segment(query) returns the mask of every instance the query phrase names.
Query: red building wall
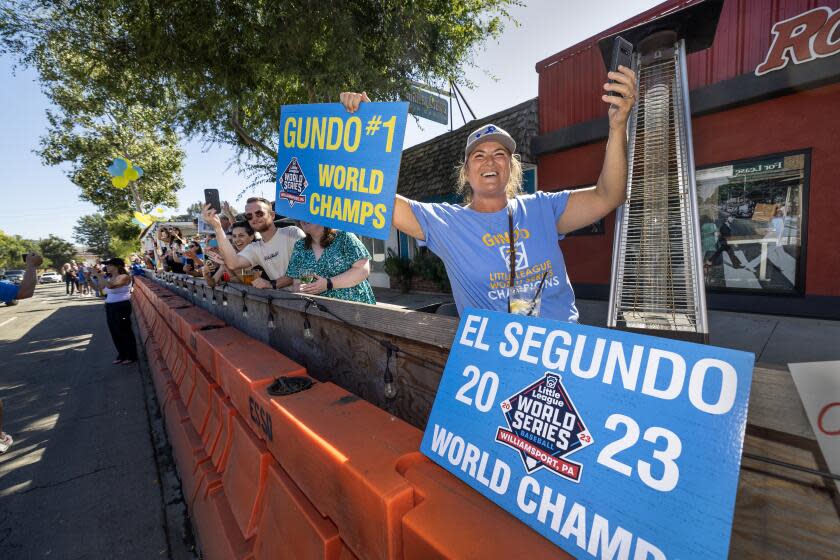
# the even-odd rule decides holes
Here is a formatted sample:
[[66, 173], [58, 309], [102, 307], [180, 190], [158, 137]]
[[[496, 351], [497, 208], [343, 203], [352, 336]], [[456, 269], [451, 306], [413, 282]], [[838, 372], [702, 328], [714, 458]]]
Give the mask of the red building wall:
[[[835, 84], [693, 119], [694, 146], [696, 165], [700, 167], [768, 154], [811, 148], [810, 177], [808, 203], [805, 284], [805, 295], [840, 296], [840, 104], [840, 84]], [[605, 142], [598, 142], [540, 157], [538, 161], [540, 182], [542, 190], [553, 190], [593, 183], [597, 180], [603, 159]], [[572, 237], [561, 242], [572, 283], [609, 284], [614, 218], [612, 214], [606, 219], [606, 235]]]
[[[633, 18], [537, 63], [535, 68], [539, 74], [539, 96], [540, 134], [545, 133], [605, 116], [608, 108], [600, 99], [606, 71], [597, 42], [602, 38], [658, 17], [665, 13], [697, 3], [697, 0], [669, 0]], [[689, 87], [692, 90], [751, 72], [765, 59], [771, 40], [771, 30], [774, 24], [820, 6], [835, 10], [840, 9], [840, 0], [726, 0], [723, 6], [714, 42], [711, 48], [687, 56]]]

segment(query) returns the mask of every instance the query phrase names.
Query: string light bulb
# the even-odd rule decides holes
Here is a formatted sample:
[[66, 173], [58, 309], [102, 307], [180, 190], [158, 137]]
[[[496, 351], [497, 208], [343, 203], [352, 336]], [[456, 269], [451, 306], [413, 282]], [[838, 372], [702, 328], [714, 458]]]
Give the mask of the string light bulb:
[[270, 296], [268, 296], [267, 306], [268, 312], [267, 329], [274, 329], [275, 327], [274, 317], [272, 312], [273, 298]]
[[227, 307], [228, 305], [228, 301], [226, 296], [226, 292], [223, 291], [222, 296], [222, 306]]
[[248, 311], [246, 299], [247, 297], [247, 293], [243, 289], [242, 294], [242, 316], [247, 319], [248, 317]]
[[303, 312], [304, 312], [304, 322], [303, 335], [304, 339], [310, 340], [314, 338], [311, 330], [311, 326], [308, 315], [308, 309], [313, 303], [312, 299], [307, 299]]
[[388, 343], [387, 352], [386, 365], [383, 378], [384, 384], [384, 395], [388, 400], [395, 398], [397, 394], [397, 387], [390, 367], [390, 363], [393, 352], [393, 346]]

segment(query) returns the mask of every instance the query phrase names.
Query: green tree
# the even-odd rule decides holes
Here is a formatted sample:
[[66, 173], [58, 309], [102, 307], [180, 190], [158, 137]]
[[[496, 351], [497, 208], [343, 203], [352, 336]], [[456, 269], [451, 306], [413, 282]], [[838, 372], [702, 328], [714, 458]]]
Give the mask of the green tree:
[[43, 239], [38, 242], [40, 251], [45, 260], [45, 266], [49, 263], [55, 268], [59, 268], [64, 264], [74, 259], [77, 252], [73, 244], [57, 236], [52, 234], [47, 238]]
[[108, 223], [102, 214], [97, 213], [80, 217], [77, 221], [77, 225], [73, 228], [75, 241], [84, 245], [95, 254], [101, 256], [106, 255], [109, 251], [111, 240], [111, 235], [109, 230]]
[[[49, 14], [59, 15], [69, 6], [62, 3], [33, 1], [29, 2], [5, 2], [0, 8], [0, 38], [4, 48], [18, 54], [23, 63], [32, 66], [38, 71], [43, 91], [53, 105], [47, 112], [48, 128], [40, 143], [38, 154], [47, 165], [66, 165], [68, 178], [82, 190], [81, 198], [98, 206], [108, 215], [150, 210], [156, 205], [176, 205], [175, 191], [183, 187], [181, 172], [184, 153], [180, 146], [174, 118], [178, 108], [173, 99], [159, 90], [155, 99], [146, 101], [125, 93], [142, 83], [143, 77], [124, 64], [119, 73], [119, 83], [116, 88], [102, 79], [106, 69], [96, 57], [105, 53], [94, 54], [102, 44], [94, 42], [86, 47], [79, 47], [84, 38], [72, 26], [72, 21], [60, 22], [50, 20]], [[144, 176], [124, 189], [113, 187], [107, 168], [115, 157], [126, 158], [144, 170]], [[108, 33], [108, 18], [106, 14], [97, 29], [97, 33]], [[97, 9], [108, 9], [106, 2], [99, 4]]]
[[[157, 109], [136, 105], [127, 105], [117, 102], [104, 102], [76, 87], [69, 86], [64, 82], [50, 82], [46, 89], [48, 96], [59, 109], [47, 111], [48, 129], [37, 152], [47, 165], [69, 164], [68, 178], [82, 190], [81, 198], [98, 206], [108, 215], [129, 214], [133, 211], [149, 212], [156, 205], [176, 206], [177, 202], [175, 192], [184, 187], [181, 173], [184, 155], [173, 125], [167, 122], [168, 116]], [[124, 190], [113, 186], [107, 168], [115, 157], [124, 157], [144, 170], [144, 175]]]
[[130, 217], [126, 215], [119, 215], [106, 218], [108, 230], [112, 240], [116, 239], [124, 241], [133, 242], [138, 240], [141, 230], [136, 224], [132, 222]]
[[0, 268], [9, 269], [21, 269], [24, 265], [24, 258], [27, 252], [39, 250], [37, 241], [28, 240], [16, 235], [9, 235], [0, 230]]
[[520, 3], [516, 0], [357, 0], [350, 2], [303, 0], [276, 0], [269, 2], [170, 0], [155, 3], [148, 0], [77, 0], [73, 2], [13, 2], [3, 9], [0, 41], [23, 62], [37, 66], [44, 80], [70, 76], [110, 99], [149, 107], [177, 103], [176, 120], [185, 133], [234, 146], [238, 160], [254, 183], [274, 179], [279, 106], [286, 104], [336, 101], [339, 91], [365, 89], [377, 100], [393, 100], [404, 96], [413, 80], [440, 86], [451, 80], [465, 84], [463, 67], [471, 63], [474, 50], [500, 33], [509, 7]]
[[132, 254], [138, 253], [140, 249], [140, 243], [138, 239], [128, 240], [112, 237], [108, 254], [110, 256], [124, 258], [128, 264], [128, 257]]

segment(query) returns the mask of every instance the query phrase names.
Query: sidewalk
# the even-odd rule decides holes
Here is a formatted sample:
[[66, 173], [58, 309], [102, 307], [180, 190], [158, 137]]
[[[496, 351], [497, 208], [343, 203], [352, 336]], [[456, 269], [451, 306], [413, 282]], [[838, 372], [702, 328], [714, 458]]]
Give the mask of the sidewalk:
[[[750, 352], [756, 354], [756, 362], [780, 365], [801, 362], [840, 360], [840, 321], [834, 321], [759, 314], [750, 314], [710, 310], [709, 314], [710, 334], [710, 344]], [[401, 293], [398, 289], [374, 288], [377, 301], [410, 309], [417, 309], [433, 304], [452, 301], [452, 294], [430, 293]], [[608, 303], [604, 301], [577, 299], [581, 324], [605, 327]]]
[[36, 296], [13, 307], [0, 306], [0, 395], [5, 405], [3, 429], [13, 435], [15, 443], [0, 459], [0, 557], [5, 560], [41, 558], [81, 559], [112, 558], [144, 560], [169, 557], [160, 484], [149, 429], [142, 380], [137, 366], [112, 366], [115, 351], [106, 324], [103, 302], [91, 297], [65, 296], [63, 284], [37, 287]]

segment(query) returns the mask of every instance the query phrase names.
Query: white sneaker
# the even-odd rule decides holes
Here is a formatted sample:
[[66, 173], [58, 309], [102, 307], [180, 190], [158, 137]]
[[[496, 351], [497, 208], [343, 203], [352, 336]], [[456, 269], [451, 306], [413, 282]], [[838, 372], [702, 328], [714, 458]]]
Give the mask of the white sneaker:
[[13, 443], [13, 438], [8, 434], [4, 432], [0, 432], [0, 454], [4, 453], [10, 448]]

